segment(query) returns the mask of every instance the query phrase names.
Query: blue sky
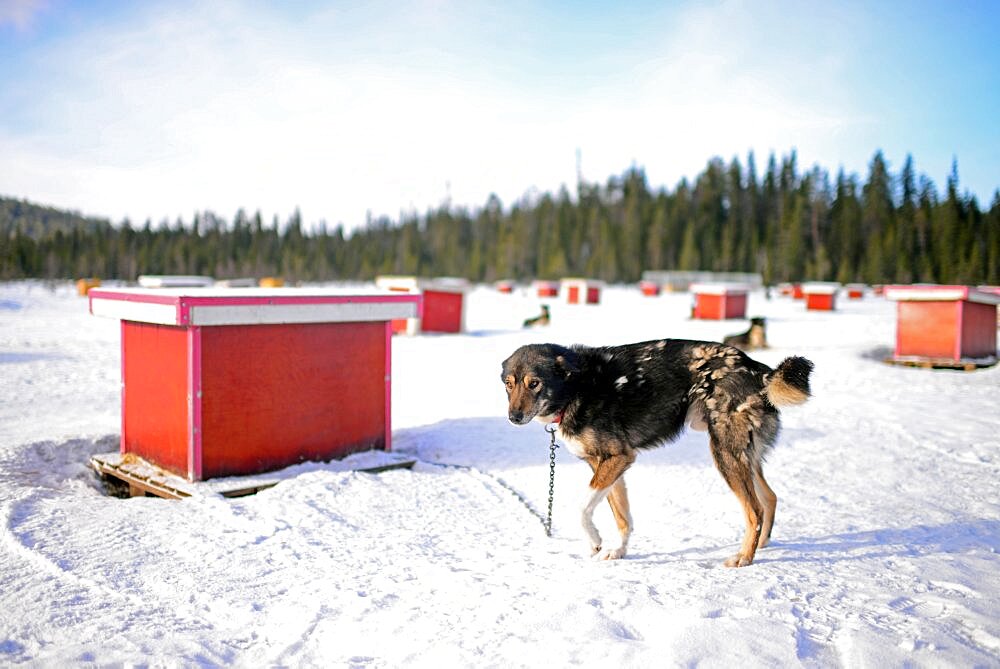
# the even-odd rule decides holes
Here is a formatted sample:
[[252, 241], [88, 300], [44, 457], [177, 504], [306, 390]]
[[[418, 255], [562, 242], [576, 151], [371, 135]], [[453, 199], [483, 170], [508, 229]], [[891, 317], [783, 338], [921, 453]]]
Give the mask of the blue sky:
[[240, 207], [286, 218], [298, 206], [305, 220], [361, 225], [367, 212], [392, 217], [437, 206], [449, 195], [453, 203], [480, 207], [492, 191], [507, 205], [527, 193], [575, 185], [578, 150], [585, 179], [601, 182], [633, 165], [644, 167], [651, 184], [673, 188], [680, 179], [698, 174], [712, 156], [745, 158], [752, 149], [761, 170], [770, 154], [797, 151], [799, 165], [867, 174], [869, 161], [880, 148], [896, 173], [907, 156], [941, 188], [956, 157], [961, 185], [988, 207], [1000, 182], [1000, 2], [761, 3], [739, 2], [610, 3], [604, 2], [248, 2], [73, 2], [58, 0], [0, 0], [0, 194], [135, 222], [190, 216], [206, 208], [228, 218]]

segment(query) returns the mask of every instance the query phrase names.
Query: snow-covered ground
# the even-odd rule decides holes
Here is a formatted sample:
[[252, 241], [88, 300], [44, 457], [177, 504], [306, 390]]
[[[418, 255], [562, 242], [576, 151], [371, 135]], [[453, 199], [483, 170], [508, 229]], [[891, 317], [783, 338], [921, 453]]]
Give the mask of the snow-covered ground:
[[[767, 316], [771, 349], [755, 356], [772, 365], [794, 352], [815, 362], [812, 401], [783, 412], [783, 432], [765, 470], [780, 500], [772, 542], [748, 569], [723, 568], [743, 534], [741, 510], [711, 463], [704, 433], [687, 433], [672, 445], [642, 454], [627, 476], [636, 528], [627, 560], [592, 562], [577, 521], [590, 470], [561, 448], [557, 453], [553, 538], [545, 537], [540, 520], [548, 489], [548, 438], [539, 423], [517, 428], [508, 424], [499, 364], [516, 346], [531, 342], [610, 344], [664, 337], [716, 339], [745, 327], [743, 322], [690, 321], [686, 294], [644, 298], [633, 288], [610, 288], [600, 306], [555, 305], [550, 328], [523, 332], [519, 322], [539, 309], [527, 293], [504, 296], [482, 287], [470, 294], [469, 335], [394, 338], [393, 450], [419, 460], [415, 468], [374, 475], [349, 471], [343, 463], [308, 468], [256, 496], [231, 500], [211, 494], [179, 501], [108, 498], [86, 464], [90, 454], [116, 451], [119, 428], [119, 325], [90, 315], [69, 284], [0, 283], [0, 665], [190, 665], [607, 667], [628, 666], [1000, 666], [1000, 367], [966, 373], [892, 367], [880, 362], [894, 341], [894, 304], [876, 298], [840, 303], [837, 313], [805, 312], [801, 302], [751, 295], [749, 313]], [[596, 518], [605, 537], [617, 536], [606, 504]]]

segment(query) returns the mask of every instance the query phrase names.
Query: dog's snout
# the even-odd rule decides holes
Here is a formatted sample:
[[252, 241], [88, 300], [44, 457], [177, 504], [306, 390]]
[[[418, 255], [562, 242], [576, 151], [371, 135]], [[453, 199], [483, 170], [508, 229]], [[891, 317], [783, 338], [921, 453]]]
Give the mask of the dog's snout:
[[516, 425], [521, 425], [525, 422], [524, 417], [524, 412], [519, 410], [513, 410], [513, 409], [509, 411], [509, 421]]

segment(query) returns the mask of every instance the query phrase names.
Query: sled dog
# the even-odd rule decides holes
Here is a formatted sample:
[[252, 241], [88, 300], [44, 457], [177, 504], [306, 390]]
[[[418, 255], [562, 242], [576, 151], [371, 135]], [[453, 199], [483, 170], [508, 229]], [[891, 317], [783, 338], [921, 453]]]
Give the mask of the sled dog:
[[[724, 562], [727, 567], [751, 565], [757, 549], [766, 545], [771, 534], [777, 498], [762, 474], [763, 458], [776, 441], [779, 429], [779, 408], [805, 403], [810, 394], [809, 377], [814, 365], [803, 357], [788, 357], [773, 370], [734, 347], [712, 342], [666, 339], [617, 346], [597, 347], [534, 344], [521, 347], [502, 363], [502, 379], [509, 397], [508, 418], [514, 425], [524, 425], [534, 419], [555, 424], [568, 450], [588, 463], [593, 471], [588, 499], [580, 519], [589, 541], [592, 556], [600, 560], [624, 558], [633, 527], [623, 474], [635, 460], [638, 452], [674, 440], [685, 426], [709, 432], [711, 453], [719, 471], [742, 505], [747, 525], [738, 553]], [[593, 522], [593, 512], [607, 498], [621, 537], [620, 547], [602, 550], [602, 539]]]
[[745, 351], [768, 348], [766, 337], [766, 319], [762, 317], [755, 317], [750, 319], [751, 324], [748, 330], [738, 334], [728, 335], [723, 339], [723, 343], [740, 349]]

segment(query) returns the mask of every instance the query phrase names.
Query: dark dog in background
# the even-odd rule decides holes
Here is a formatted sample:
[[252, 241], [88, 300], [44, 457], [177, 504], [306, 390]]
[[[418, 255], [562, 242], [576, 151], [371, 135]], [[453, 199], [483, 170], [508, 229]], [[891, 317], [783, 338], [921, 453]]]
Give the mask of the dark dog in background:
[[723, 340], [724, 344], [738, 348], [744, 351], [758, 349], [764, 349], [768, 347], [766, 339], [766, 319], [762, 317], [755, 317], [750, 319], [751, 324], [749, 329], [742, 333], [726, 336]]
[[548, 325], [550, 322], [550, 311], [548, 305], [541, 305], [542, 313], [538, 316], [529, 318], [524, 320], [523, 325], [524, 329], [538, 325]]
[[[534, 419], [557, 424], [567, 448], [591, 466], [590, 496], [581, 518], [594, 557], [613, 560], [624, 557], [633, 527], [623, 474], [635, 460], [639, 450], [655, 447], [675, 439], [686, 425], [709, 432], [711, 452], [718, 470], [742, 504], [747, 528], [739, 551], [724, 563], [731, 567], [751, 565], [757, 548], [766, 545], [772, 528], [777, 499], [762, 474], [762, 462], [780, 430], [778, 408], [803, 403], [808, 399], [811, 362], [801, 357], [788, 357], [775, 370], [732, 347], [711, 342], [666, 339], [619, 346], [597, 348], [543, 344], [522, 346], [503, 362], [502, 377], [509, 399], [508, 418], [514, 425], [523, 425]], [[602, 551], [602, 540], [593, 522], [593, 510], [607, 498], [621, 535], [621, 547]]]

